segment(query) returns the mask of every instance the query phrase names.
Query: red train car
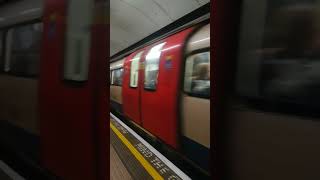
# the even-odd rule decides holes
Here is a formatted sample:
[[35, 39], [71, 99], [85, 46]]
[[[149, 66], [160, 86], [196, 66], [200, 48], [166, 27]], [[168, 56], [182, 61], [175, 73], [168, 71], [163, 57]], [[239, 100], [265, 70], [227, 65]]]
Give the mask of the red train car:
[[47, 179], [52, 173], [62, 179], [107, 179], [108, 175], [107, 169], [109, 162], [108, 154], [109, 144], [107, 135], [108, 129], [104, 120], [109, 117], [106, 111], [107, 93], [105, 89], [107, 78], [105, 71], [107, 67], [105, 58], [109, 56], [106, 51], [109, 33], [105, 14], [108, 9], [104, 0], [65, 1], [61, 0], [21, 0], [17, 1], [0, 1], [0, 138], [1, 160], [13, 167], [27, 179]]
[[[210, 51], [210, 24], [199, 24], [188, 28], [162, 39], [155, 43], [144, 47], [134, 52], [125, 58], [121, 67], [121, 60], [111, 64], [111, 99], [113, 107], [121, 111], [124, 116], [139, 127], [155, 136], [167, 145], [182, 152], [199, 164], [204, 167], [208, 166], [208, 158], [210, 146]], [[122, 90], [121, 98], [117, 97]], [[121, 99], [120, 104], [115, 101]], [[118, 86], [117, 91], [114, 86]]]

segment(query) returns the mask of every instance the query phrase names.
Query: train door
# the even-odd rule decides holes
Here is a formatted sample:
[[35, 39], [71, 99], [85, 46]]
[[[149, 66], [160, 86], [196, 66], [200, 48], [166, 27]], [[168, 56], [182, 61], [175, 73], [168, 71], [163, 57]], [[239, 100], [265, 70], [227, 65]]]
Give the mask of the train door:
[[143, 81], [141, 81], [141, 116], [143, 127], [168, 144], [176, 148], [178, 147], [177, 138], [179, 132], [178, 125], [178, 108], [180, 73], [181, 69], [182, 49], [186, 36], [190, 33], [191, 29], [188, 29], [172, 36], [155, 45], [149, 47], [144, 60], [142, 74]]
[[46, 0], [45, 7], [44, 17], [43, 51], [39, 84], [40, 124], [42, 162], [45, 167], [62, 179], [91, 180], [108, 178], [109, 150], [109, 143], [108, 132], [109, 128], [108, 119], [109, 115], [107, 111], [108, 98], [107, 77], [105, 72], [108, 66], [106, 59], [109, 55], [106, 50], [108, 49], [108, 28], [105, 14], [108, 10], [104, 0], [72, 0], [68, 1], [60, 0]]
[[142, 58], [145, 50], [141, 50], [136, 53], [134, 53], [127, 57], [124, 64], [123, 88], [124, 89], [122, 93], [123, 101], [123, 107], [124, 113], [128, 118], [136, 123], [141, 126], [142, 124], [140, 113], [141, 112], [140, 103], [140, 94], [141, 84], [138, 82], [141, 81], [139, 70], [140, 66], [140, 61]]

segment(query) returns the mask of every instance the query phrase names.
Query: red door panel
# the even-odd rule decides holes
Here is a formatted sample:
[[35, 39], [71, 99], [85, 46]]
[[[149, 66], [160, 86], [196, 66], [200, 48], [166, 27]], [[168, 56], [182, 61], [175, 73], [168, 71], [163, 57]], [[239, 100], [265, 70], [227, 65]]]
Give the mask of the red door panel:
[[[140, 97], [139, 99], [141, 85], [138, 83], [138, 87], [130, 87], [130, 73], [132, 60], [136, 55], [137, 54], [141, 52], [141, 49], [139, 52], [133, 53], [126, 58], [124, 62], [124, 71], [122, 88], [123, 88], [122, 94], [123, 100], [123, 111], [125, 115], [126, 116], [131, 120], [140, 125], [141, 125], [140, 108]], [[139, 82], [141, 78], [142, 77], [138, 77], [138, 82]], [[143, 57], [143, 53], [142, 56], [140, 57]]]
[[[178, 123], [178, 103], [180, 78], [180, 74], [182, 62], [183, 52], [183, 45], [188, 35], [193, 29], [188, 29], [171, 36], [158, 43], [165, 42], [165, 44], [162, 48], [159, 65], [158, 79], [155, 91], [146, 90], [142, 80], [140, 86], [142, 87], [141, 94], [141, 116], [143, 127], [164, 141], [168, 144], [176, 148], [178, 147], [177, 138], [178, 133], [177, 129]], [[141, 77], [144, 78], [145, 71], [141, 69]], [[147, 56], [148, 51], [155, 45], [151, 45], [145, 55]]]
[[67, 1], [63, 0], [46, 0], [43, 17], [44, 27], [40, 77], [39, 82], [39, 99], [41, 146], [42, 164], [57, 176], [63, 179], [92, 180], [107, 178], [109, 157], [108, 118], [107, 106], [108, 102], [107, 89], [107, 79], [106, 74], [107, 64], [105, 58], [110, 56], [107, 54], [108, 44], [108, 27], [104, 22], [98, 21], [101, 13], [105, 12], [104, 0], [101, 0], [95, 4], [95, 23], [91, 26], [90, 33], [91, 35], [89, 73], [88, 79], [85, 83], [75, 84], [63, 81], [63, 69], [65, 53], [64, 49], [66, 34]]

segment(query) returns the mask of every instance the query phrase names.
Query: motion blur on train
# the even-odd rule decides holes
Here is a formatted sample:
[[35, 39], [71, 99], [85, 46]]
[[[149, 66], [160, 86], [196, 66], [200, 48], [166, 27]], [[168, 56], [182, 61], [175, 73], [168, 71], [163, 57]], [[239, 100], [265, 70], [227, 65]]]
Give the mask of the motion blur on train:
[[[94, 11], [91, 16], [98, 17], [95, 13], [99, 13], [107, 11], [101, 0], [98, 5], [94, 0], [77, 1], [50, 0], [9, 0], [0, 2], [0, 147], [1, 161], [7, 163], [28, 179], [46, 179], [53, 174], [64, 179], [95, 179], [95, 174], [100, 166], [96, 166], [97, 161], [108, 161], [97, 155], [98, 151], [92, 149], [102, 149], [98, 142], [91, 137], [93, 133], [102, 131], [96, 130], [92, 132], [99, 119], [104, 119], [107, 114], [100, 117], [89, 118], [99, 110], [90, 110], [93, 106], [89, 102], [95, 99], [104, 101], [107, 96], [99, 99], [88, 95], [91, 90], [90, 87], [99, 83], [93, 79], [102, 79], [100, 90], [107, 88], [105, 84], [106, 74], [98, 75], [100, 67], [103, 74], [104, 67], [94, 64], [100, 62], [106, 66], [105, 60], [106, 38], [107, 31], [98, 30], [97, 26], [105, 27], [105, 22], [93, 23], [94, 18], [90, 18], [90, 12]], [[91, 48], [96, 43], [100, 43], [99, 48]], [[107, 92], [100, 93], [96, 91], [91, 94], [99, 95]], [[80, 29], [84, 26], [88, 27], [90, 23], [90, 28]], [[94, 34], [99, 34], [99, 38], [95, 38]], [[83, 49], [75, 51], [78, 46]], [[77, 43], [71, 43], [77, 39]], [[75, 23], [77, 27], [73, 29]], [[40, 178], [34, 174], [39, 174]]]
[[30, 2], [22, 1], [2, 6], [0, 10], [0, 93], [0, 103], [1, 137], [7, 137], [2, 140], [16, 148], [16, 150], [24, 151], [28, 154], [30, 153], [34, 158], [38, 159], [38, 140], [39, 134], [38, 111], [38, 83], [40, 62], [40, 58], [42, 42], [42, 23], [41, 19], [43, 1], [32, 1]]
[[[213, 75], [221, 77], [233, 77], [224, 79], [225, 88], [220, 90], [224, 95], [225, 102], [217, 105], [223, 105], [224, 112], [218, 112], [227, 118], [217, 120], [226, 127], [218, 126], [224, 130], [220, 148], [226, 150], [220, 154], [225, 156], [225, 170], [224, 178], [229, 179], [251, 180], [264, 179], [280, 180], [285, 179], [295, 180], [302, 179], [320, 179], [318, 164], [320, 160], [320, 131], [319, 114], [320, 96], [319, 92], [320, 78], [320, 0], [266, 0], [258, 1], [244, 0], [240, 5], [240, 14], [235, 14], [235, 10], [230, 7], [228, 14], [232, 14], [240, 26], [233, 29], [238, 38], [228, 40], [220, 38], [219, 42], [217, 51], [224, 51], [226, 59], [217, 59], [217, 61], [229, 62], [225, 66], [216, 68], [224, 68], [225, 72]], [[222, 22], [227, 23], [227, 19], [222, 19], [221, 23], [214, 24], [220, 33], [214, 37], [226, 37], [227, 27]], [[221, 84], [216, 84], [217, 88], [223, 88]], [[234, 41], [237, 45], [233, 50]], [[230, 92], [230, 87], [234, 87]]]
[[150, 136], [154, 137], [168, 147], [182, 154], [198, 166], [208, 171], [209, 161], [210, 139], [210, 27], [209, 22], [201, 22], [173, 33], [152, 43], [139, 48], [127, 56], [112, 62], [110, 65], [110, 97], [112, 110], [121, 114], [130, 122], [145, 132]]

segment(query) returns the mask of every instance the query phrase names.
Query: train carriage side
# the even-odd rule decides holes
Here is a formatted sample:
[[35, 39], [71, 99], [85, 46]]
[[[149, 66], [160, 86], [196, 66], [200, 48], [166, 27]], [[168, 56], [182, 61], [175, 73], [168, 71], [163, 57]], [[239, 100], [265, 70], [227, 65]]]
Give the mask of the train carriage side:
[[122, 88], [123, 108], [123, 113], [125, 117], [134, 122], [139, 126], [161, 140], [166, 144], [179, 151], [181, 151], [189, 158], [205, 169], [208, 167], [208, 160], [210, 144], [210, 74], [210, 24], [205, 25], [197, 25], [181, 31], [144, 48], [138, 50], [127, 57], [124, 61], [124, 67]]
[[182, 79], [183, 82], [181, 100], [181, 123], [182, 129], [181, 146], [184, 154], [203, 167], [208, 168], [209, 163], [208, 161], [210, 145], [210, 24], [207, 24], [196, 31], [190, 38], [187, 43], [185, 51], [185, 60], [184, 71]]
[[42, 41], [42, 12], [43, 0], [32, 0], [28, 1], [18, 1], [0, 8], [0, 93], [0, 138], [1, 143], [6, 143], [6, 148], [10, 148], [13, 151], [22, 151], [34, 160], [40, 160], [39, 153], [39, 125], [38, 102], [38, 86], [40, 69], [40, 65]]
[[122, 91], [123, 67], [124, 59], [121, 59], [121, 60], [114, 62], [110, 64], [110, 100], [111, 108], [121, 113], [122, 111]]
[[142, 78], [141, 73], [141, 63], [140, 63], [145, 54], [145, 48], [143, 48], [133, 53], [127, 57], [124, 63], [124, 67], [123, 88], [124, 89], [123, 94], [123, 99], [124, 103], [123, 107], [124, 111], [124, 115], [129, 119], [136, 123], [137, 125], [142, 126], [141, 115], [141, 105], [140, 107], [141, 100], [140, 96], [141, 88], [141, 82]]
[[[220, 148], [226, 150], [223, 159], [227, 162], [225, 166], [221, 166], [221, 170], [227, 170], [222, 175], [228, 179], [251, 180], [264, 179], [281, 180], [320, 179], [320, 175], [318, 166], [320, 159], [320, 131], [319, 86], [320, 82], [319, 65], [320, 52], [319, 37], [320, 18], [319, 13], [320, 6], [319, 1], [307, 1], [299, 0], [293, 1], [277, 0], [251, 1], [245, 0], [236, 7], [241, 7], [238, 12], [234, 7], [222, 14], [216, 13], [220, 20], [215, 27], [217, 32], [216, 37], [216, 50], [220, 52], [221, 61], [226, 61], [230, 63], [219, 63], [221, 70], [215, 75], [226, 80], [226, 83], [216, 84], [220, 94], [224, 93], [224, 102], [220, 102], [223, 110], [219, 116], [223, 117], [223, 129], [226, 129], [225, 139]], [[219, 38], [224, 36], [225, 32], [231, 35], [227, 38]], [[233, 24], [240, 19], [240, 24]], [[225, 2], [223, 6], [230, 3]]]
[[[129, 56], [129, 57], [125, 62], [123, 93], [124, 115], [132, 114], [131, 110], [135, 109], [136, 116], [129, 116], [129, 118], [154, 135], [172, 147], [177, 148], [179, 147], [178, 138], [178, 109], [179, 103], [178, 98], [180, 93], [179, 88], [180, 75], [181, 71], [184, 44], [188, 36], [194, 28], [192, 27], [161, 40], [156, 43], [139, 50]], [[135, 72], [138, 68], [140, 73], [131, 73], [131, 71]], [[133, 95], [136, 97], [133, 103], [131, 100]], [[138, 61], [140, 65], [136, 64]], [[130, 93], [134, 91], [134, 94]]]

